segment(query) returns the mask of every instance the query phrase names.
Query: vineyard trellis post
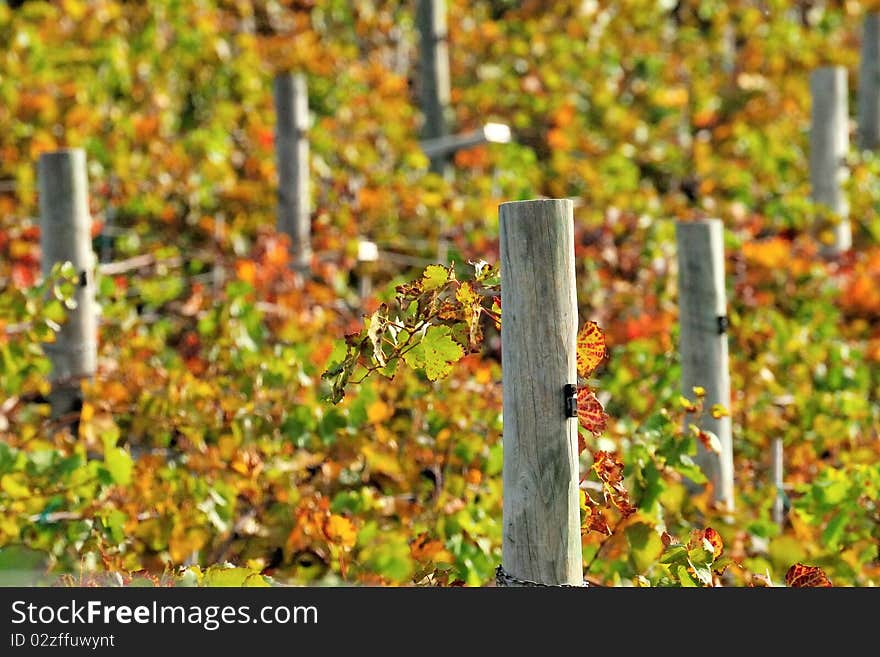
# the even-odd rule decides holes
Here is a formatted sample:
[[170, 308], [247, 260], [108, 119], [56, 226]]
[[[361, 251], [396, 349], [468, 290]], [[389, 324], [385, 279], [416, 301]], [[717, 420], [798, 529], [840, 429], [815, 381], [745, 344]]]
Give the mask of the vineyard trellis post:
[[503, 203], [500, 207], [500, 248], [503, 321], [501, 333], [503, 380], [503, 570], [513, 582], [530, 582], [545, 585], [582, 585], [583, 573], [580, 526], [577, 421], [566, 412], [565, 385], [576, 384], [576, 339], [577, 325], [572, 202], [564, 198]]
[[[451, 97], [450, 74], [447, 32], [446, 0], [417, 0], [416, 22], [420, 36], [420, 47], [419, 100], [424, 119], [422, 138], [428, 141], [448, 136], [451, 128]], [[430, 157], [430, 170], [436, 173], [446, 173], [449, 159], [448, 153], [438, 153]]]
[[784, 471], [784, 446], [782, 438], [776, 437], [771, 440], [772, 457], [771, 460], [772, 476], [775, 492], [772, 513], [773, 521], [780, 527], [784, 526], [785, 514]]
[[358, 284], [358, 296], [362, 308], [372, 291], [373, 287], [372, 276], [375, 264], [379, 259], [378, 247], [376, 243], [362, 238], [358, 243], [356, 272]]
[[866, 14], [863, 23], [858, 86], [858, 147], [862, 150], [872, 150], [880, 147], [880, 13], [873, 12]]
[[290, 250], [294, 266], [299, 269], [307, 268], [311, 257], [311, 228], [310, 224], [311, 210], [309, 180], [308, 95], [306, 78], [303, 74], [284, 73], [275, 77], [273, 87], [276, 116], [276, 147], [278, 175], [278, 229], [290, 237]]
[[53, 417], [60, 417], [79, 410], [82, 398], [81, 380], [93, 376], [96, 370], [97, 350], [97, 315], [94, 274], [95, 260], [92, 244], [85, 152], [80, 149], [66, 149], [41, 154], [38, 165], [41, 267], [43, 275], [47, 276], [56, 262], [71, 262], [79, 276], [79, 283], [74, 296], [76, 307], [68, 311], [68, 317], [57, 332], [55, 341], [44, 346], [52, 366], [50, 402]]
[[811, 73], [810, 86], [812, 103], [810, 141], [810, 178], [813, 201], [828, 208], [840, 221], [833, 227], [833, 242], [822, 247], [823, 256], [835, 257], [851, 248], [851, 228], [848, 219], [848, 205], [842, 186], [846, 173], [846, 158], [849, 144], [847, 98], [847, 72], [843, 66], [817, 68]]
[[[734, 483], [731, 421], [728, 414], [715, 418], [710, 412], [712, 405], [719, 404], [729, 410], [731, 401], [727, 329], [727, 319], [724, 262], [723, 224], [719, 218], [676, 223], [676, 239], [677, 243], [681, 373], [681, 389], [684, 397], [693, 398], [695, 385], [705, 389], [704, 414], [699, 420], [700, 428], [715, 434], [720, 441], [720, 454], [713, 452], [698, 441], [697, 462], [713, 486], [714, 500], [728, 511], [734, 511]], [[696, 419], [690, 414], [685, 418], [688, 425]]]

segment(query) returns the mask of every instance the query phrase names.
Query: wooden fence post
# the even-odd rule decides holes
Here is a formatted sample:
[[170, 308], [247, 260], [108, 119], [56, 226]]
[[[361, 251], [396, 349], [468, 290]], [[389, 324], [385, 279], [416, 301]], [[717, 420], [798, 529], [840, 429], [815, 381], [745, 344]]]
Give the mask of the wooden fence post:
[[880, 13], [873, 12], [865, 15], [862, 36], [858, 88], [858, 145], [861, 150], [872, 150], [880, 147]]
[[358, 294], [362, 308], [367, 299], [372, 293], [372, 276], [375, 265], [379, 258], [378, 246], [374, 242], [364, 239], [360, 239], [358, 245], [356, 272], [358, 283]]
[[582, 585], [583, 576], [578, 483], [577, 419], [567, 416], [563, 390], [566, 384], [576, 384], [576, 351], [577, 309], [575, 281], [572, 202], [565, 198], [504, 203], [499, 207], [503, 321], [501, 334], [503, 377], [503, 568], [499, 573], [499, 584], [502, 572], [515, 579], [547, 585]]
[[782, 527], [785, 518], [784, 499], [785, 501], [784, 484], [784, 461], [783, 438], [773, 438], [771, 441], [771, 461], [772, 477], [774, 485], [776, 491], [772, 511], [773, 520], [778, 526]]
[[290, 250], [294, 266], [300, 269], [307, 268], [311, 257], [310, 228], [309, 145], [307, 136], [308, 124], [308, 96], [306, 80], [302, 74], [285, 73], [275, 77], [273, 87], [276, 116], [276, 147], [278, 175], [278, 230], [290, 236]]
[[[450, 132], [451, 116], [451, 100], [449, 58], [447, 36], [446, 0], [417, 0], [416, 22], [420, 35], [420, 68], [419, 87], [420, 105], [424, 116], [423, 139], [432, 140], [447, 136]], [[437, 173], [444, 173], [448, 163], [448, 154], [439, 154], [431, 157], [430, 170]]]
[[[724, 266], [723, 225], [718, 218], [698, 221], [676, 223], [676, 232], [679, 271], [678, 276], [680, 336], [680, 350], [682, 373], [682, 394], [690, 399], [694, 398], [693, 387], [700, 386], [705, 388], [704, 413], [699, 422], [701, 429], [713, 432], [720, 439], [721, 453], [717, 454], [698, 444], [697, 462], [713, 485], [714, 499], [730, 512], [734, 509], [733, 457], [730, 416], [714, 419], [710, 413], [711, 405], [720, 404], [729, 410], [731, 401], [728, 359], [727, 320]], [[690, 424], [695, 419], [689, 416], [686, 421]]]
[[810, 143], [810, 176], [813, 201], [828, 207], [841, 220], [835, 226], [833, 244], [823, 246], [823, 255], [833, 257], [851, 249], [851, 230], [848, 218], [848, 206], [842, 187], [842, 182], [846, 175], [845, 160], [849, 145], [847, 99], [847, 78], [846, 69], [842, 67], [824, 67], [813, 70], [810, 79], [812, 104]]
[[44, 348], [52, 364], [51, 378], [53, 386], [50, 396], [53, 418], [78, 410], [81, 404], [81, 379], [93, 376], [96, 370], [97, 348], [97, 323], [94, 275], [95, 258], [91, 242], [91, 218], [88, 205], [88, 186], [84, 151], [78, 148], [44, 153], [40, 156], [38, 164], [41, 264], [43, 275], [48, 275], [55, 263], [70, 261], [80, 276], [80, 285], [75, 294], [76, 308], [68, 311], [68, 318], [57, 334], [55, 342], [46, 344]]

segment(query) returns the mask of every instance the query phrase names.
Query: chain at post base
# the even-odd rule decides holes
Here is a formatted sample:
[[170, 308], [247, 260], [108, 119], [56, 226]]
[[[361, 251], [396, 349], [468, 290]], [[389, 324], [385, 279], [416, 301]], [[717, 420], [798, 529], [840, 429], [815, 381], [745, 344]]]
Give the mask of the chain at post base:
[[554, 585], [540, 583], [528, 580], [524, 580], [516, 577], [505, 571], [503, 567], [499, 564], [496, 569], [495, 573], [496, 577], [496, 586], [501, 587], [546, 587], [569, 588], [586, 588], [591, 585], [585, 580], [581, 585], [564, 584]]

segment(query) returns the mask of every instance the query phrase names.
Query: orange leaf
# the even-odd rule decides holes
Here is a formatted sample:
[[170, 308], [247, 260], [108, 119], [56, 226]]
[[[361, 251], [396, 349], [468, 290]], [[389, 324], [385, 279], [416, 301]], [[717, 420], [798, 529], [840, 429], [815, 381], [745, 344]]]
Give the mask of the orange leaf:
[[718, 532], [710, 527], [708, 527], [704, 530], [693, 530], [688, 546], [689, 549], [693, 549], [701, 545], [704, 540], [711, 544], [713, 549], [713, 554], [716, 559], [720, 556], [723, 551], [723, 542]]
[[590, 388], [585, 387], [579, 387], [577, 394], [577, 409], [579, 424], [595, 435], [599, 435], [605, 430], [607, 421], [607, 416], [601, 403]]
[[822, 569], [818, 567], [805, 565], [800, 563], [797, 563], [788, 570], [785, 577], [786, 585], [793, 588], [832, 587], [832, 583]]
[[635, 512], [636, 508], [630, 503], [628, 491], [623, 484], [623, 464], [614, 454], [603, 451], [597, 451], [594, 455], [594, 462], [592, 468], [603, 483], [603, 490], [606, 501], [616, 507], [625, 518]]
[[246, 282], [251, 285], [254, 285], [257, 273], [256, 267], [253, 261], [249, 260], [240, 260], [235, 263], [235, 269], [237, 277], [241, 280]]
[[582, 377], [589, 377], [606, 356], [606, 346], [604, 333], [595, 322], [589, 321], [582, 327], [577, 336], [577, 372]]
[[345, 517], [335, 514], [331, 514], [327, 519], [324, 526], [324, 532], [328, 540], [347, 548], [354, 547], [357, 537], [357, 532], [353, 523]]
[[440, 561], [450, 557], [449, 553], [446, 551], [442, 542], [436, 539], [431, 539], [427, 532], [423, 532], [413, 539], [410, 543], [410, 553], [413, 559], [420, 562], [425, 562]]
[[584, 494], [585, 502], [585, 507], [587, 514], [583, 526], [588, 531], [595, 531], [602, 534], [610, 536], [612, 533], [602, 509], [596, 504], [588, 494]]

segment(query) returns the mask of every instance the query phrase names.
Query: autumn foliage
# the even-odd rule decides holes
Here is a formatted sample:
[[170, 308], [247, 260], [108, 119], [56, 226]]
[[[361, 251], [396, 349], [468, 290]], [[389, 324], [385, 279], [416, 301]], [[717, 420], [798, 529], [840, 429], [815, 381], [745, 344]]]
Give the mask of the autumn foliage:
[[[877, 510], [880, 499], [880, 321], [880, 157], [853, 148], [847, 162], [854, 249], [835, 261], [818, 256], [830, 221], [809, 203], [809, 70], [830, 62], [848, 67], [854, 102], [863, 5], [856, 2], [448, 1], [454, 125], [468, 131], [490, 120], [510, 124], [514, 141], [458, 152], [449, 178], [431, 173], [419, 145], [417, 37], [412, 1], [330, 2], [64, 0], [0, 6], [0, 362], [0, 574], [36, 573], [28, 582], [263, 585], [267, 583], [487, 585], [501, 559], [502, 442], [500, 336], [504, 311], [498, 270], [497, 207], [500, 201], [542, 197], [575, 198], [575, 255], [581, 325], [577, 341], [582, 534], [585, 574], [595, 584], [648, 586], [875, 585], [880, 581]], [[93, 248], [104, 264], [134, 262], [129, 268], [99, 270], [95, 280], [101, 312], [98, 374], [85, 384], [79, 418], [51, 418], [48, 402], [50, 365], [42, 347], [65, 321], [76, 273], [59, 266], [45, 278], [40, 269], [36, 162], [41, 152], [79, 146], [88, 153]], [[732, 395], [730, 408], [703, 408], [700, 390], [680, 390], [674, 221], [716, 216], [725, 222]], [[288, 69], [306, 73], [309, 87], [313, 258], [306, 272], [291, 269], [287, 238], [277, 233], [272, 76]], [[694, 457], [699, 443], [714, 448], [699, 420], [710, 414], [731, 415], [736, 463], [736, 513], [716, 508]], [[786, 449], [785, 490], [772, 486], [770, 444], [778, 437]], [[381, 257], [367, 267], [356, 258], [362, 237], [377, 243]], [[770, 516], [777, 495], [783, 496], [787, 517], [781, 527]]]

